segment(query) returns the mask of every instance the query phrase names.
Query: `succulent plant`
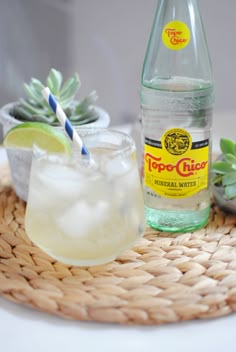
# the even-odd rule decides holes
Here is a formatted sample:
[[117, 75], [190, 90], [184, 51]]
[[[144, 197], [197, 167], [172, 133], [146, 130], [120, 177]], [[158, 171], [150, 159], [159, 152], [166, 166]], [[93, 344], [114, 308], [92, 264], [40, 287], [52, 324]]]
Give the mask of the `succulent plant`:
[[[91, 92], [90, 94], [80, 101], [75, 100], [75, 97], [81, 85], [80, 80], [77, 73], [63, 83], [63, 77], [61, 72], [53, 68], [52, 68], [46, 80], [46, 84], [50, 89], [54, 96], [55, 96], [73, 125], [81, 125], [96, 121], [98, 119], [98, 115], [93, 105], [97, 99], [97, 95], [95, 91]], [[16, 119], [23, 121], [35, 121], [44, 122], [53, 125], [59, 125], [56, 115], [52, 111], [43, 97], [41, 92], [44, 86], [38, 79], [32, 78], [29, 84], [24, 83], [24, 90], [27, 96], [25, 99], [21, 98], [18, 104], [15, 105], [14, 109], [11, 113]]]
[[222, 154], [219, 159], [212, 164], [212, 168], [213, 176], [210, 182], [217, 187], [221, 187], [223, 190], [223, 196], [225, 200], [230, 200], [236, 197], [236, 144], [231, 140], [222, 138], [220, 141], [220, 146]]

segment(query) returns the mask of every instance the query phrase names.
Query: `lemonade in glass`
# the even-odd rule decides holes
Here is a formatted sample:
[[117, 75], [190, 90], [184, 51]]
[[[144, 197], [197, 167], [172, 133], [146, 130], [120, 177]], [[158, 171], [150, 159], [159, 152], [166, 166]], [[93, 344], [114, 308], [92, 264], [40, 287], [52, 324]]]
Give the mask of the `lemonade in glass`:
[[143, 234], [145, 225], [144, 206], [140, 177], [137, 165], [134, 141], [127, 135], [117, 131], [107, 130], [92, 131], [83, 136], [83, 140], [90, 153], [90, 158], [79, 155], [79, 151], [74, 150], [71, 158], [58, 154], [50, 154], [46, 152], [35, 152], [32, 162], [29, 191], [25, 222], [26, 231], [30, 239], [39, 247], [55, 259], [64, 263], [72, 265], [86, 266], [102, 264], [114, 260], [124, 251], [132, 246]]

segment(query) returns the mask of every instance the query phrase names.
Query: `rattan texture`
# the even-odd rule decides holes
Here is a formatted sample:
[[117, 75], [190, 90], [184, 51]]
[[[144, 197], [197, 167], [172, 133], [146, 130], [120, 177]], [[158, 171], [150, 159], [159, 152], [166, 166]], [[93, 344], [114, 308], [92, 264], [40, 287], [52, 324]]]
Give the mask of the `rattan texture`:
[[132, 249], [127, 251], [115, 261], [105, 265], [90, 267], [79, 267], [64, 265], [52, 259], [31, 243], [26, 234], [24, 228], [25, 203], [17, 197], [10, 183], [10, 177], [7, 167], [1, 167], [0, 172], [1, 187], [0, 192], [0, 294], [8, 300], [68, 319], [83, 321], [92, 321], [122, 324], [157, 325], [194, 319], [215, 318], [229, 314], [236, 310], [236, 215], [226, 215], [213, 205], [210, 220], [206, 227], [195, 232], [175, 235], [160, 233], [147, 227], [144, 237]]

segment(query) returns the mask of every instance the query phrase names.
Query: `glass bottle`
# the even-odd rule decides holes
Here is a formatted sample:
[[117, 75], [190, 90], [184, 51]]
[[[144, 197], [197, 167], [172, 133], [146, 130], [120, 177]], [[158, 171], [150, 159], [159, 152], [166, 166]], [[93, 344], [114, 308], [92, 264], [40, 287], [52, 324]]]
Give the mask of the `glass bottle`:
[[143, 179], [144, 196], [146, 213], [146, 220], [148, 225], [160, 230], [170, 232], [184, 232], [193, 230], [205, 225], [208, 221], [210, 209], [209, 175], [211, 148], [212, 113], [214, 100], [214, 89], [211, 63], [204, 31], [197, 0], [159, 0], [147, 49], [143, 66], [141, 94], [142, 130], [144, 148], [143, 159], [144, 172]]

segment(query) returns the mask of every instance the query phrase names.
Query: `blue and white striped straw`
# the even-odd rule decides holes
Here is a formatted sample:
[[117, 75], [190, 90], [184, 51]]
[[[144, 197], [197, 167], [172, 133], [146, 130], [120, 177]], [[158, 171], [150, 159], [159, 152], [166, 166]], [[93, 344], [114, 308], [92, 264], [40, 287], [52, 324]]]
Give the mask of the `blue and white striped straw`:
[[86, 155], [89, 156], [89, 153], [86, 147], [77, 132], [76, 132], [68, 118], [66, 116], [63, 110], [60, 105], [57, 101], [54, 95], [53, 95], [48, 87], [44, 87], [42, 91], [42, 94], [45, 99], [48, 103], [49, 105], [56, 115], [61, 124], [65, 129], [72, 142], [78, 146], [79, 146], [82, 155]]

